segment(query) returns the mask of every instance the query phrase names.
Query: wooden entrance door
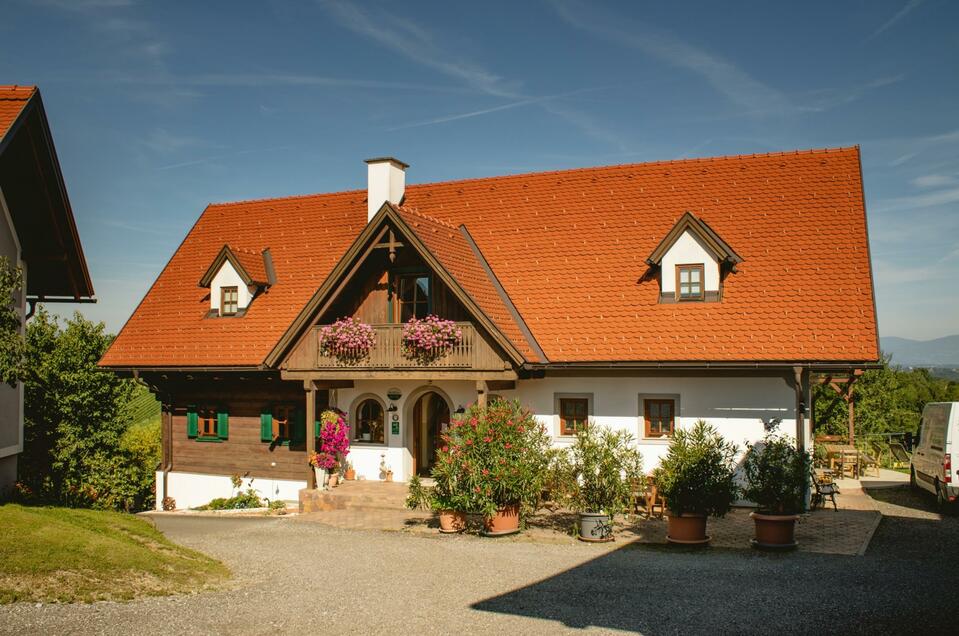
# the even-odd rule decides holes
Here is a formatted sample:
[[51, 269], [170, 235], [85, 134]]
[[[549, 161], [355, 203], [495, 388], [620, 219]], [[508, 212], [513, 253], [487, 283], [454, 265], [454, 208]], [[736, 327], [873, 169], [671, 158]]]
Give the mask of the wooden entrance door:
[[436, 451], [441, 444], [441, 436], [450, 419], [449, 407], [443, 397], [433, 391], [423, 394], [414, 404], [412, 416], [413, 445], [412, 450], [414, 474], [428, 475], [435, 459]]

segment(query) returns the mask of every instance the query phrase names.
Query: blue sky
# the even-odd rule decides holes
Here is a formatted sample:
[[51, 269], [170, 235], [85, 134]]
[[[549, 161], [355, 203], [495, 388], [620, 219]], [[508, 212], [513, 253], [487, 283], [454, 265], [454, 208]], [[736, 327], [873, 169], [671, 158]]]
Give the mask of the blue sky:
[[4, 0], [0, 25], [0, 83], [39, 83], [100, 303], [80, 309], [116, 332], [122, 325], [207, 203], [366, 187], [364, 157], [392, 154], [411, 164], [408, 180], [417, 182], [653, 160], [861, 144], [881, 334], [926, 339], [959, 332], [959, 58], [959, 3], [942, 0], [770, 3], [609, 3], [538, 0], [523, 2], [137, 2], [133, 0]]

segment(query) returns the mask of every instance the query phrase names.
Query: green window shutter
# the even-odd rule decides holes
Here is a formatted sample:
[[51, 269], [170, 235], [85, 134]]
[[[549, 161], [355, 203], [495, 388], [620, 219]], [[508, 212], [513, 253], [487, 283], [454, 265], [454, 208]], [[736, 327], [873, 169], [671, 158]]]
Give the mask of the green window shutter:
[[319, 419], [317, 419], [314, 423], [314, 437], [320, 437], [321, 423]]
[[291, 444], [295, 445], [304, 444], [305, 442], [306, 430], [305, 415], [302, 409], [296, 409], [294, 416], [294, 420], [291, 433]]
[[217, 435], [219, 439], [224, 440], [228, 439], [228, 413], [225, 411], [221, 411], [217, 413]]
[[191, 407], [187, 414], [187, 434], [188, 438], [197, 438], [198, 434], [198, 414], [194, 407]]
[[273, 438], [272, 425], [272, 408], [266, 407], [261, 413], [261, 442], [272, 442]]

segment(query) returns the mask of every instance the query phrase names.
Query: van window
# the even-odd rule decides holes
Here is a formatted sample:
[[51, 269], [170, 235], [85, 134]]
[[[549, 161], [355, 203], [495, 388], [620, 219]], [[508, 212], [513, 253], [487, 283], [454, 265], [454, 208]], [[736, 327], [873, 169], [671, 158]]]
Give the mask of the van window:
[[928, 444], [929, 448], [939, 451], [944, 450], [945, 443], [946, 423], [946, 412], [941, 405], [935, 405], [927, 408], [927, 412], [924, 414], [925, 434], [928, 440]]

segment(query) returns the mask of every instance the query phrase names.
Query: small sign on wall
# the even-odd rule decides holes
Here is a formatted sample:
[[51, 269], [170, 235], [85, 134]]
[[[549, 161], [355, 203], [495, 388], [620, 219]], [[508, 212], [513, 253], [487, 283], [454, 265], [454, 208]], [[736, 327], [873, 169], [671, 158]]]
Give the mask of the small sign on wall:
[[399, 423], [398, 418], [391, 421], [391, 435], [400, 435], [400, 427]]

